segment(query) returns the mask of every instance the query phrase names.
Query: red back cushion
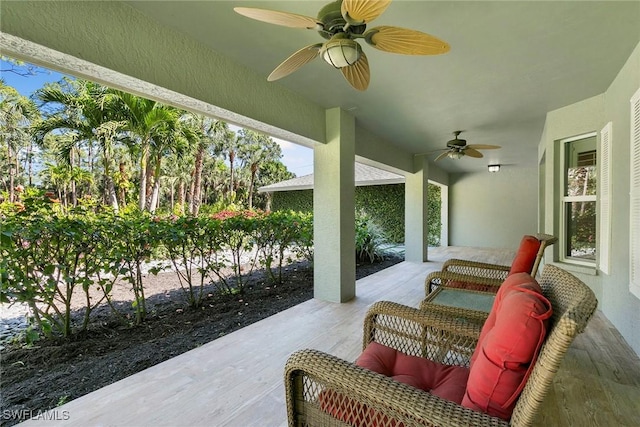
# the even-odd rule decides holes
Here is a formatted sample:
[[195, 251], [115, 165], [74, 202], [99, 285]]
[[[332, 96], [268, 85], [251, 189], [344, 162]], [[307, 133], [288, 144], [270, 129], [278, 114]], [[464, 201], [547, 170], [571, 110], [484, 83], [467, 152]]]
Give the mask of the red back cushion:
[[500, 288], [491, 312], [482, 330], [477, 347], [472, 358], [467, 389], [461, 405], [507, 420], [510, 418], [517, 399], [529, 375], [545, 336], [547, 323], [552, 311], [549, 301], [541, 294], [540, 287], [530, 275], [521, 273], [508, 278]]
[[509, 275], [522, 272], [531, 273], [534, 264], [541, 244], [539, 240], [533, 236], [525, 235], [522, 239], [516, 255], [512, 263]]

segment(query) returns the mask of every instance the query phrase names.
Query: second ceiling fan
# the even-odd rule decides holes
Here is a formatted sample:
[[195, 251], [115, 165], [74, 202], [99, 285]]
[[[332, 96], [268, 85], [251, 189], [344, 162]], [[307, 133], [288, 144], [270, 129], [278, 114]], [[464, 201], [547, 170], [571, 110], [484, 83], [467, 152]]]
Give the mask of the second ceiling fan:
[[455, 138], [447, 142], [447, 148], [431, 151], [432, 152], [417, 155], [422, 155], [440, 151], [445, 151], [439, 155], [435, 159], [436, 162], [446, 157], [453, 159], [459, 159], [465, 156], [476, 158], [482, 158], [483, 154], [477, 150], [497, 149], [502, 148], [498, 145], [474, 144], [467, 145], [467, 141], [458, 137], [464, 131], [453, 131]]
[[362, 39], [371, 46], [382, 51], [412, 55], [434, 55], [448, 52], [450, 48], [447, 43], [431, 35], [414, 30], [391, 26], [382, 26], [366, 29], [367, 24], [380, 16], [392, 0], [338, 0], [324, 6], [319, 12], [317, 18], [285, 12], [254, 8], [239, 7], [233, 8], [238, 14], [257, 20], [283, 26], [315, 30], [328, 41], [307, 46], [297, 51], [278, 66], [268, 77], [269, 82], [285, 77], [312, 60], [319, 56], [335, 68], [339, 68], [346, 79], [356, 90], [366, 90], [370, 80], [370, 72], [367, 57], [356, 39]]

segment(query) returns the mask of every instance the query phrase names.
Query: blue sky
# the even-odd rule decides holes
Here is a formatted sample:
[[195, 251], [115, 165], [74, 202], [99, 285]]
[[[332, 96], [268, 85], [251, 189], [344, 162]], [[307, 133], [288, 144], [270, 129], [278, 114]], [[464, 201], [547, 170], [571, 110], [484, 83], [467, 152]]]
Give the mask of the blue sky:
[[[313, 173], [313, 150], [303, 146], [276, 138], [273, 138], [281, 147], [283, 155], [282, 162], [287, 166], [288, 170], [292, 172], [297, 176], [301, 176]], [[25, 96], [29, 96], [36, 90], [43, 86], [48, 82], [55, 82], [61, 80], [64, 75], [54, 71], [41, 68], [38, 69], [44, 72], [27, 76], [23, 76], [10, 72], [3, 71], [1, 77], [7, 85], [14, 87], [20, 93]], [[0, 69], [4, 70], [8, 69], [12, 66], [4, 61], [0, 61]]]

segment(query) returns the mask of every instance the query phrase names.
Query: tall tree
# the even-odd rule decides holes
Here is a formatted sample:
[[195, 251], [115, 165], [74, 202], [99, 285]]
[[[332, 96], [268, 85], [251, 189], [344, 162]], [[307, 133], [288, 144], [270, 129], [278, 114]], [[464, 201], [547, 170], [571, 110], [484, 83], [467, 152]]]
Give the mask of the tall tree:
[[[264, 186], [275, 183], [294, 178], [295, 174], [288, 170], [286, 166], [279, 160], [272, 160], [261, 164], [259, 174], [256, 180], [256, 187]], [[257, 194], [254, 196], [258, 198], [256, 205], [268, 211], [271, 210], [272, 193], [267, 193], [263, 194]]]
[[142, 211], [151, 209], [151, 197], [153, 182], [151, 182], [155, 169], [150, 162], [152, 151], [152, 145], [155, 153], [161, 152], [163, 146], [162, 139], [171, 135], [176, 129], [181, 112], [177, 109], [131, 94], [119, 91], [113, 93], [119, 98], [120, 106], [119, 113], [121, 118], [127, 121], [126, 128], [129, 134], [129, 140], [132, 145], [132, 153], [137, 153], [139, 168], [139, 209]]
[[188, 120], [197, 128], [199, 139], [195, 147], [194, 161], [190, 186], [189, 209], [189, 213], [197, 216], [202, 202], [202, 179], [205, 157], [210, 150], [213, 155], [221, 154], [225, 141], [233, 137], [226, 122], [213, 119], [205, 116], [193, 114]]
[[[44, 119], [35, 126], [35, 133], [39, 141], [43, 141], [44, 136], [52, 132], [66, 131], [72, 134], [72, 140], [77, 145], [85, 144], [90, 145], [95, 142], [99, 147], [102, 160], [102, 177], [105, 201], [117, 211], [118, 203], [112, 176], [112, 158], [113, 148], [127, 123], [117, 117], [114, 103], [109, 89], [99, 84], [79, 79], [72, 80], [65, 77], [62, 82], [46, 85], [35, 93], [36, 98], [42, 101], [43, 105], [52, 107]], [[71, 165], [72, 156], [60, 156], [68, 159]]]
[[15, 200], [15, 193], [16, 179], [19, 173], [20, 166], [20, 162], [18, 153], [22, 148], [31, 146], [32, 138], [29, 129], [31, 122], [39, 117], [39, 111], [34, 103], [27, 98], [19, 94], [15, 88], [6, 85], [4, 81], [0, 80], [0, 134], [1, 138], [5, 143], [6, 155], [6, 164], [2, 165], [4, 169], [8, 169], [8, 182], [4, 183], [9, 193], [10, 202]]
[[152, 171], [151, 178], [153, 182], [151, 198], [148, 208], [150, 212], [155, 212], [159, 203], [162, 163], [163, 158], [172, 153], [176, 154], [179, 158], [189, 151], [190, 148], [196, 145], [199, 138], [199, 132], [191, 126], [185, 120], [178, 120], [173, 127], [167, 127], [166, 132], [161, 132], [150, 141], [152, 141], [150, 155], [152, 162]]
[[253, 199], [256, 179], [260, 166], [265, 163], [271, 161], [279, 160], [282, 156], [281, 148], [273, 139], [266, 135], [253, 131], [245, 129], [241, 129], [239, 133], [239, 153], [242, 163], [247, 169], [249, 173], [249, 185], [247, 191], [248, 205], [249, 209], [253, 209]]

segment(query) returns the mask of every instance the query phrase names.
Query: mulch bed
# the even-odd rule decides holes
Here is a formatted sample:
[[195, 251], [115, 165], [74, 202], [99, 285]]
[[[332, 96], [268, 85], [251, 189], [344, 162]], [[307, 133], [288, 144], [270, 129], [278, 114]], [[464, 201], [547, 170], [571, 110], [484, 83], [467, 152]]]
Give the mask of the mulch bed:
[[[168, 359], [312, 298], [313, 294], [313, 270], [308, 262], [297, 262], [286, 267], [283, 283], [274, 285], [267, 280], [264, 271], [256, 271], [249, 277], [243, 294], [221, 295], [212, 287], [202, 307], [195, 310], [184, 305], [177, 279], [173, 288], [147, 298], [148, 318], [142, 325], [131, 327], [120, 323], [106, 306], [94, 312], [93, 320], [88, 330], [65, 340], [40, 340], [32, 347], [8, 346], [0, 352], [1, 362], [0, 425], [10, 426], [20, 421], [13, 415], [25, 410], [34, 413], [58, 406]], [[357, 264], [356, 275], [358, 279], [381, 270], [402, 261], [402, 257], [392, 256], [381, 262]], [[152, 288], [154, 280], [174, 280], [166, 273], [148, 280]], [[130, 305], [122, 301], [121, 307]]]

